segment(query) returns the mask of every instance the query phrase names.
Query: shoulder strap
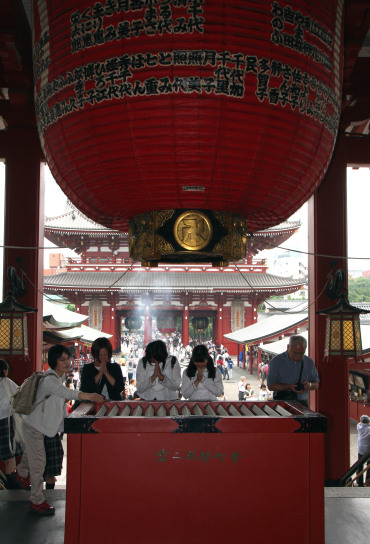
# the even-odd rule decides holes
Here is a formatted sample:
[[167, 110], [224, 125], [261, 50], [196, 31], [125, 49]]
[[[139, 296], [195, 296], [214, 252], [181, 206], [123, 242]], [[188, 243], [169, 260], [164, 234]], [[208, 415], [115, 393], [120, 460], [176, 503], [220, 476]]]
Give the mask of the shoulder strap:
[[171, 361], [171, 368], [173, 369], [175, 365], [176, 361], [176, 357], [174, 356], [172, 356]]
[[301, 383], [302, 374], [303, 372], [304, 360], [302, 359], [301, 363], [300, 372], [299, 376], [298, 383]]

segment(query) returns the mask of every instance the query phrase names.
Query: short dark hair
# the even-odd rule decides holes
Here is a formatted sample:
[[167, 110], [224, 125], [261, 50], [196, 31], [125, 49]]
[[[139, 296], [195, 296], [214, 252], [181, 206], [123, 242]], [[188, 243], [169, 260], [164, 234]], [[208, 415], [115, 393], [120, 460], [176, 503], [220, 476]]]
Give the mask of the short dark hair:
[[99, 359], [99, 353], [101, 349], [107, 349], [109, 359], [111, 359], [112, 355], [112, 345], [108, 338], [104, 337], [100, 337], [96, 339], [95, 339], [91, 347], [91, 354], [93, 358], [95, 361]]
[[306, 350], [307, 346], [307, 339], [300, 335], [293, 335], [289, 337], [289, 347], [291, 347], [296, 343], [302, 343], [305, 347]]
[[9, 364], [4, 359], [0, 359], [0, 377], [5, 377], [5, 371], [8, 371], [9, 369]]
[[69, 349], [65, 346], [61, 344], [56, 344], [49, 349], [48, 354], [48, 364], [50, 368], [54, 370], [55, 369], [57, 365], [57, 361], [63, 354], [64, 353], [68, 355], [69, 356], [71, 356]]

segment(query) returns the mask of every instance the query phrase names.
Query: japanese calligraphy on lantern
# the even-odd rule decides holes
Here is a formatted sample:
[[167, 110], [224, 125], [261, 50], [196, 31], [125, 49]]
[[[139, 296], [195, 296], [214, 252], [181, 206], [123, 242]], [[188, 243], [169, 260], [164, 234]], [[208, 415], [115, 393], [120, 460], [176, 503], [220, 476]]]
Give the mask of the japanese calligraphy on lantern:
[[[340, 105], [332, 89], [316, 78], [290, 65], [265, 58], [259, 58], [238, 53], [195, 50], [197, 51], [178, 51], [153, 53], [142, 53], [109, 59], [105, 62], [92, 63], [76, 69], [45, 85], [36, 102], [36, 110], [42, 130], [73, 111], [81, 110], [88, 104], [93, 105], [98, 103], [132, 97], [175, 94], [213, 94], [243, 99], [245, 94], [246, 79], [253, 79], [255, 95], [260, 102], [266, 100], [272, 105], [289, 106], [323, 124], [330, 132], [335, 133], [339, 113]], [[197, 76], [153, 77], [144, 80], [136, 79], [135, 74], [140, 68], [158, 66], [205, 66], [209, 65], [215, 68], [212, 76], [201, 78]], [[49, 98], [57, 94], [66, 87], [73, 87], [73, 94], [52, 106], [48, 105]]]
[[[153, 0], [149, 2], [142, 0], [109, 0], [105, 4], [98, 2], [82, 11], [76, 11], [71, 14], [71, 49], [72, 53], [109, 42], [123, 40], [137, 37], [143, 34], [150, 36], [168, 34], [182, 34], [195, 32], [202, 33], [204, 21], [202, 4], [204, 0], [183, 0], [163, 1]], [[115, 24], [109, 24], [110, 17], [116, 13], [125, 14], [142, 12], [142, 17], [136, 17], [130, 20], [123, 18]], [[173, 18], [173, 8], [184, 8], [185, 15]]]
[[[245, 99], [247, 79], [251, 80], [255, 96], [260, 102], [267, 101], [271, 105], [290, 108], [310, 117], [323, 125], [334, 135], [338, 123], [340, 104], [332, 89], [316, 78], [290, 64], [241, 52], [235, 52], [199, 49], [150, 52], [129, 54], [79, 66], [44, 85], [36, 101], [36, 109], [42, 131], [61, 118], [88, 105], [93, 105], [108, 101], [127, 99], [134, 97], [175, 94], [214, 94], [236, 99]], [[129, 0], [110, 0], [105, 3], [97, 2], [82, 11], [74, 11], [71, 15], [71, 52], [100, 45], [113, 40], [128, 39], [142, 35], [204, 32], [204, 0], [154, 0], [149, 2]], [[333, 37], [330, 32], [311, 18], [287, 6], [283, 7], [277, 2], [271, 2], [271, 42], [309, 56], [329, 70], [333, 67], [328, 54], [304, 40], [304, 33], [317, 36], [326, 48], [333, 49]], [[212, 67], [213, 71], [202, 77], [198, 75], [184, 75], [157, 77], [143, 78], [140, 73], [156, 67]], [[34, 56], [36, 78], [48, 67], [50, 59], [42, 53], [49, 41], [48, 33], [44, 32], [36, 45]], [[143, 12], [143, 20], [121, 21], [116, 27], [103, 25], [115, 14], [129, 14]], [[66, 87], [73, 87], [73, 92], [51, 106], [48, 100]], [[173, 10], [182, 10], [188, 17], [173, 18]]]

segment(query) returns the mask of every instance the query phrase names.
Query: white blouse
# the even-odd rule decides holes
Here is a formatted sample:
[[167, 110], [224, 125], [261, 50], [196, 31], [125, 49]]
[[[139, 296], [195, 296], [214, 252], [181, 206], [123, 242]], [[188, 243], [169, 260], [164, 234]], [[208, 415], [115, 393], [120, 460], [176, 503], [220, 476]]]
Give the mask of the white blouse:
[[172, 356], [169, 356], [166, 360], [166, 364], [160, 363], [160, 368], [161, 372], [164, 376], [164, 380], [160, 381], [157, 377], [152, 384], [151, 379], [155, 370], [155, 364], [151, 364], [148, 360], [144, 369], [143, 360], [139, 361], [136, 372], [136, 386], [140, 399], [149, 401], [156, 399], [161, 401], [168, 400], [178, 400], [178, 394], [177, 392], [180, 387], [181, 377], [181, 369], [177, 359], [172, 369]]
[[223, 381], [221, 372], [219, 368], [216, 368], [216, 374], [214, 379], [208, 377], [208, 371], [207, 369], [203, 371], [203, 377], [196, 388], [194, 384], [197, 378], [197, 371], [194, 377], [190, 378], [187, 375], [186, 370], [183, 372], [182, 379], [181, 393], [184, 398], [193, 401], [197, 400], [200, 401], [214, 401], [224, 393]]

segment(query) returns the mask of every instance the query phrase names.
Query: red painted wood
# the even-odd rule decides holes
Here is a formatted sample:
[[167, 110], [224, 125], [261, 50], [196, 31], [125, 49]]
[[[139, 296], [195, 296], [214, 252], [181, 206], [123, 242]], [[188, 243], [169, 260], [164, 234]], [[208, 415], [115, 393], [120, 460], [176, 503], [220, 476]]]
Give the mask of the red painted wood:
[[[15, 266], [21, 276], [16, 260], [17, 256], [22, 258], [24, 269], [29, 279], [24, 279], [27, 290], [26, 294], [18, 299], [20, 303], [33, 308], [38, 308], [38, 313], [28, 314], [28, 326], [29, 358], [14, 356], [10, 362], [11, 366], [11, 378], [19, 384], [34, 371], [41, 369], [42, 331], [42, 296], [43, 274], [43, 249], [28, 249], [43, 247], [44, 197], [44, 186], [42, 156], [37, 129], [31, 126], [24, 126], [13, 129], [9, 128], [6, 133], [7, 147], [4, 157], [6, 161], [5, 188], [4, 253], [4, 293], [6, 294], [8, 283], [6, 276], [8, 266]], [[19, 153], [22, 149], [21, 160]]]
[[65, 544], [78, 544], [80, 540], [81, 501], [81, 467], [83, 463], [82, 454], [82, 435], [74, 434], [76, 435], [69, 434], [67, 440], [67, 450], [68, 454], [67, 475], [66, 498], [65, 531]]
[[312, 544], [325, 544], [325, 525], [324, 482], [325, 478], [324, 461], [324, 435], [311, 433], [309, 441], [309, 469], [310, 473], [309, 496], [309, 507], [310, 511], [309, 516], [310, 521], [309, 534], [309, 542]]
[[183, 312], [182, 319], [182, 342], [185, 347], [189, 344], [189, 311], [188, 300], [186, 300]]
[[144, 319], [144, 345], [146, 346], [152, 339], [152, 327], [151, 318], [150, 307], [146, 306], [145, 310]]
[[[314, 359], [319, 372], [321, 383], [316, 395], [316, 404], [310, 407], [328, 417], [328, 431], [325, 438], [325, 452], [326, 479], [338, 479], [348, 470], [350, 462], [349, 449], [349, 405], [348, 382], [348, 362], [334, 357], [328, 362], [324, 362], [325, 328], [326, 316], [316, 314], [317, 310], [326, 308], [337, 302], [328, 298], [323, 290], [331, 267], [331, 259], [320, 256], [315, 257], [311, 256], [309, 260], [309, 292], [310, 356]], [[346, 138], [340, 135], [331, 165], [323, 183], [310, 202], [309, 209], [309, 252], [324, 255], [347, 256], [346, 189]], [[338, 258], [334, 269], [342, 268], [347, 276], [347, 260]]]
[[[287, 534], [299, 534], [300, 544], [315, 544], [310, 538], [311, 531], [319, 539], [315, 542], [323, 542], [320, 508], [324, 506], [319, 498], [315, 514], [320, 514], [320, 526], [315, 530], [315, 519], [310, 519], [313, 495], [318, 489], [311, 484], [317, 473], [316, 458], [310, 463], [310, 435], [285, 433], [273, 435], [262, 433], [243, 434], [181, 435], [154, 432], [119, 435], [82, 435], [80, 544], [93, 544], [107, 540], [107, 533], [111, 542], [121, 542], [123, 537], [141, 544], [170, 542], [189, 543], [197, 536], [198, 540], [217, 544], [240, 539], [240, 527], [247, 523], [249, 538], [258, 542], [261, 537], [281, 544], [286, 542]], [[208, 519], [211, 497], [217, 497], [221, 494], [232, 497], [238, 507], [233, 509], [233, 523], [229, 523], [229, 516], [217, 514]], [[248, 482], [249, 497], [253, 497], [253, 507], [245, 502], [245, 487], [241, 482]], [[122, 527], [122, 515], [131, 522]], [[164, 523], [158, 526], [158, 519], [164, 519]], [[267, 455], [267, 451], [274, 451], [274, 456]], [[107, 463], [107, 456], [116, 461]], [[265, 484], [274, 481], [273, 487]], [[97, 470], [97, 464], [105, 468]], [[310, 498], [310, 484], [313, 490]]]

